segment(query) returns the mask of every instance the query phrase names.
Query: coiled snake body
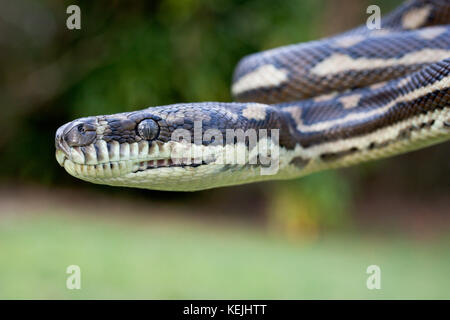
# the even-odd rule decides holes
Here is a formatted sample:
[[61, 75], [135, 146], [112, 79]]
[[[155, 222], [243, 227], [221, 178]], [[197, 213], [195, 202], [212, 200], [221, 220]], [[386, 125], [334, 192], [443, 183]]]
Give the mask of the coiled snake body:
[[150, 108], [134, 112], [88, 117], [75, 120], [59, 128], [56, 134], [56, 159], [71, 175], [93, 183], [153, 189], [190, 191], [264, 180], [293, 178], [321, 170], [340, 167], [389, 156], [448, 140], [450, 136], [450, 4], [445, 0], [416, 0], [405, 4], [381, 20], [381, 30], [370, 30], [363, 26], [340, 35], [317, 41], [283, 47], [245, 57], [236, 68], [231, 91], [238, 103], [223, 103], [213, 102], [178, 104]]

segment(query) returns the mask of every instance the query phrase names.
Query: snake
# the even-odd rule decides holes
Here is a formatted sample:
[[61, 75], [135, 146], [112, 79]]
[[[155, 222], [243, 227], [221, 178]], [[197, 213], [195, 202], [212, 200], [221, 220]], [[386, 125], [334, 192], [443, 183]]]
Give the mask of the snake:
[[162, 106], [154, 106], [138, 111], [84, 117], [67, 123], [57, 129], [55, 138], [56, 160], [70, 175], [88, 182], [107, 185], [171, 191], [193, 191], [270, 180], [292, 179], [320, 171], [344, 167], [399, 154], [447, 141], [450, 137], [450, 2], [446, 0], [413, 0], [402, 4], [380, 20], [380, 28], [370, 28], [365, 24], [343, 33], [313, 41], [289, 45], [249, 55], [239, 61], [233, 75], [231, 90], [234, 102], [214, 102], [180, 103]]

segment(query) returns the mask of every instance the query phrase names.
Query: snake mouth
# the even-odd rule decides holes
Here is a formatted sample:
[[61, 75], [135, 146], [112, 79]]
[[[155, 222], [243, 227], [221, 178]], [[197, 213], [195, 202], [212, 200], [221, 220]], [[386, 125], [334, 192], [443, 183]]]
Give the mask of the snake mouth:
[[89, 145], [78, 147], [71, 147], [64, 143], [56, 145], [56, 158], [59, 164], [70, 174], [78, 178], [95, 179], [103, 179], [123, 177], [129, 174], [140, 174], [152, 170], [178, 168], [189, 170], [212, 163], [214, 158], [209, 160], [194, 158], [187, 156], [176, 156], [174, 153], [174, 145], [170, 143], [159, 143], [143, 141], [136, 143], [124, 143], [120, 144], [114, 141], [108, 142], [100, 140]]
[[133, 170], [132, 173], [143, 172], [149, 170], [164, 168], [171, 168], [175, 167], [188, 168], [194, 168], [198, 167], [202, 165], [206, 165], [209, 164], [205, 161], [198, 162], [193, 159], [180, 159], [182, 160], [174, 159], [158, 159], [160, 160], [142, 161], [138, 163], [139, 168]]
[[169, 158], [161, 159], [155, 159], [143, 161], [131, 160], [122, 160], [102, 163], [92, 164], [78, 163], [69, 157], [61, 150], [56, 150], [56, 156], [58, 163], [68, 171], [72, 175], [77, 177], [104, 178], [115, 178], [132, 173], [133, 174], [159, 169], [180, 168], [196, 168], [211, 163], [203, 160], [199, 161], [195, 159], [181, 158], [183, 159], [173, 159]]
[[123, 160], [119, 161], [95, 164], [80, 164], [75, 162], [67, 157], [62, 158], [59, 154], [57, 157], [59, 163], [63, 167], [72, 175], [77, 177], [94, 178], [100, 179], [115, 178], [127, 175], [128, 174], [137, 174], [151, 170], [177, 168], [186, 168], [184, 169], [195, 168], [209, 164], [208, 162], [204, 161], [199, 162], [194, 159], [159, 159], [144, 161]]

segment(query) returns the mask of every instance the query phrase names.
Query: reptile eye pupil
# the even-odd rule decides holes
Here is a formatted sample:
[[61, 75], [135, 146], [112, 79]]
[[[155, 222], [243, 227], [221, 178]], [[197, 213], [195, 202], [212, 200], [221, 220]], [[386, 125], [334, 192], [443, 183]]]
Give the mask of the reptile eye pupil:
[[146, 140], [152, 140], [156, 139], [159, 133], [159, 126], [154, 120], [150, 119], [146, 119], [141, 121], [138, 125], [137, 130], [138, 135], [142, 138]]

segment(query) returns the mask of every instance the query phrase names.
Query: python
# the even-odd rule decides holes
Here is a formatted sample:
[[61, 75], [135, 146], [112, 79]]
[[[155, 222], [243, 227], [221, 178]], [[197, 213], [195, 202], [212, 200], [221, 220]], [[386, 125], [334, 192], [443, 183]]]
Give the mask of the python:
[[[315, 41], [282, 47], [244, 57], [238, 64], [234, 73], [231, 89], [236, 103], [215, 102], [185, 103], [153, 107], [138, 111], [77, 119], [57, 129], [55, 141], [57, 161], [73, 176], [94, 183], [151, 189], [190, 191], [268, 180], [297, 178], [318, 171], [354, 165], [367, 161], [391, 156], [447, 141], [450, 137], [450, 2], [441, 0], [413, 0], [406, 3], [382, 19], [383, 30], [370, 30], [364, 25], [339, 35]], [[222, 144], [212, 142], [214, 132], [226, 137], [227, 130], [234, 133], [241, 132], [277, 132], [277, 140], [259, 138], [257, 144], [228, 139]], [[229, 165], [220, 156], [227, 148], [239, 155], [250, 155], [245, 161]], [[278, 146], [254, 164], [249, 164], [249, 159], [256, 159], [261, 144]], [[185, 143], [173, 139], [173, 133], [180, 129], [185, 134], [190, 145], [187, 152]], [[267, 158], [272, 159], [274, 174], [262, 174]], [[195, 122], [202, 123], [201, 138], [195, 139], [199, 132], [194, 132]], [[182, 150], [181, 157], [174, 157], [178, 149]], [[200, 163], [195, 156], [197, 152], [202, 155]]]

